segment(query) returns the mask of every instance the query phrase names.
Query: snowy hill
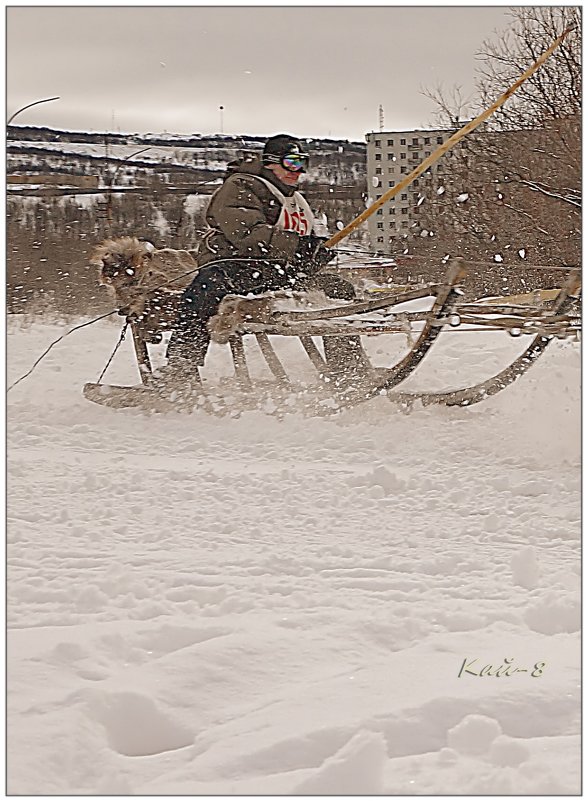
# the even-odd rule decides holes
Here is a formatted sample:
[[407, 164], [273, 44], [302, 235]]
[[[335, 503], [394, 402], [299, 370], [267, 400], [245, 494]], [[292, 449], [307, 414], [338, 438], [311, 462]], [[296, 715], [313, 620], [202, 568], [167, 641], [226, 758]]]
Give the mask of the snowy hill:
[[[78, 159], [77, 169], [84, 169], [91, 165], [95, 169], [104, 169], [104, 162], [123, 163], [135, 153], [141, 152], [128, 166], [152, 167], [156, 165], [177, 176], [177, 169], [224, 173], [227, 163], [240, 153], [261, 151], [265, 140], [261, 137], [223, 135], [133, 134], [75, 132], [25, 126], [9, 126], [7, 137], [8, 173], [21, 172], [40, 166], [73, 169], [71, 158]], [[311, 167], [309, 173], [312, 183], [345, 186], [350, 190], [358, 183], [360, 193], [365, 191], [366, 161], [366, 144], [347, 140], [313, 139], [304, 140], [311, 157]]]

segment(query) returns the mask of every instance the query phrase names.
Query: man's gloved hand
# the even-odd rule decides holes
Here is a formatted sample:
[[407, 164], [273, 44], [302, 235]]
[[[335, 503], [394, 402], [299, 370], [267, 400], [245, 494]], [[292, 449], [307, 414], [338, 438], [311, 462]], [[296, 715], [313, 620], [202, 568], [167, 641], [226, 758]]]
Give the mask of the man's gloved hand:
[[313, 261], [314, 256], [318, 246], [318, 243], [314, 242], [312, 236], [300, 236], [296, 250], [293, 257], [293, 261], [298, 266], [304, 266]]
[[327, 264], [331, 261], [336, 258], [336, 252], [332, 249], [326, 247], [321, 243], [328, 240], [322, 240], [319, 244], [318, 248], [316, 252], [314, 260], [319, 264], [321, 268]]
[[307, 236], [301, 236], [293, 260], [296, 265], [313, 273], [318, 271], [333, 259], [336, 255], [335, 251], [325, 247], [323, 243], [326, 239], [312, 235]]

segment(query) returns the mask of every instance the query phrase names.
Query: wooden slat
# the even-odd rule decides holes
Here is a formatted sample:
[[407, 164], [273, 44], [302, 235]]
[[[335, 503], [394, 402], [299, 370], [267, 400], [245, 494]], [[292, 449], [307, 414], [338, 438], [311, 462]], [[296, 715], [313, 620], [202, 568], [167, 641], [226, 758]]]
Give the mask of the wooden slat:
[[318, 371], [323, 373], [326, 368], [326, 363], [321, 353], [310, 336], [300, 336], [299, 339], [311, 361], [317, 370]]
[[233, 362], [235, 369], [235, 374], [240, 384], [244, 387], [250, 387], [251, 381], [247, 365], [244, 349], [242, 336], [236, 335], [229, 340]]
[[428, 297], [436, 297], [444, 284], [431, 284], [417, 289], [388, 296], [382, 299], [349, 303], [342, 306], [322, 309], [315, 309], [311, 311], [273, 311], [272, 317], [275, 321], [300, 322], [307, 320], [321, 320], [337, 318], [379, 310], [410, 301]]
[[132, 322], [131, 327], [133, 337], [133, 341], [138, 364], [139, 371], [142, 383], [144, 384], [148, 383], [148, 380], [152, 373], [152, 368], [148, 351], [148, 347], [145, 341], [141, 336], [136, 325]]
[[257, 342], [269, 368], [274, 376], [282, 383], [290, 383], [286, 372], [270, 342], [269, 337], [264, 333], [257, 333], [256, 336]]

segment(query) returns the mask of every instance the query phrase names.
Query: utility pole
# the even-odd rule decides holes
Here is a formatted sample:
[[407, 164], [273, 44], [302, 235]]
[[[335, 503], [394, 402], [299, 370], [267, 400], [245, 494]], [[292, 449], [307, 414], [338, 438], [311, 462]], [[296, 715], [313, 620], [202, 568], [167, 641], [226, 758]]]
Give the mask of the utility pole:
[[224, 132], [223, 122], [223, 118], [224, 106], [220, 104], [219, 108], [220, 114], [220, 133], [223, 134]]

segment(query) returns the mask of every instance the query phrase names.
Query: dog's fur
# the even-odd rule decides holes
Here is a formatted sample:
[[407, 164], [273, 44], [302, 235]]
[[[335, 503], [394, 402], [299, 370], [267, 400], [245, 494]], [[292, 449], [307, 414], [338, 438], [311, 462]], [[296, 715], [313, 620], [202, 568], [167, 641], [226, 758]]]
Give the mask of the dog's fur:
[[314, 286], [303, 291], [281, 290], [270, 291], [255, 298], [232, 295], [228, 295], [223, 298], [215, 315], [208, 321], [207, 326], [212, 340], [218, 344], [226, 344], [234, 333], [244, 332], [244, 323], [248, 322], [271, 324], [275, 322], [273, 314], [278, 308], [276, 302], [287, 300], [290, 306], [294, 303], [294, 309], [308, 310], [314, 306], [319, 308], [330, 303], [336, 295], [329, 296], [320, 285], [324, 283], [330, 287], [333, 282], [341, 281], [344, 286], [340, 290], [339, 295], [354, 293], [352, 286], [338, 276], [326, 274], [317, 278], [329, 279], [323, 282], [313, 279]]
[[169, 249], [156, 249], [151, 243], [142, 241], [134, 237], [119, 237], [105, 240], [94, 248], [90, 258], [90, 263], [99, 268], [99, 283], [110, 288], [118, 308], [139, 316], [144, 313], [149, 297], [156, 290], [162, 289], [166, 293], [179, 294], [190, 284], [197, 273], [198, 267], [194, 251]]
[[227, 344], [234, 333], [241, 330], [243, 323], [247, 320], [265, 323], [271, 322], [271, 315], [274, 310], [274, 302], [279, 293], [274, 293], [270, 296], [255, 298], [245, 298], [241, 296], [231, 295], [225, 296], [221, 302], [217, 312], [208, 322], [207, 326], [212, 340], [218, 344]]
[[194, 251], [165, 249], [156, 249], [152, 244], [133, 237], [120, 237], [105, 240], [94, 248], [89, 263], [99, 268], [98, 282], [108, 288], [120, 313], [131, 319], [139, 320], [135, 324], [137, 331], [145, 341], [155, 344], [161, 342], [163, 331], [173, 329], [176, 320], [178, 304], [183, 291], [191, 282], [199, 270]]

